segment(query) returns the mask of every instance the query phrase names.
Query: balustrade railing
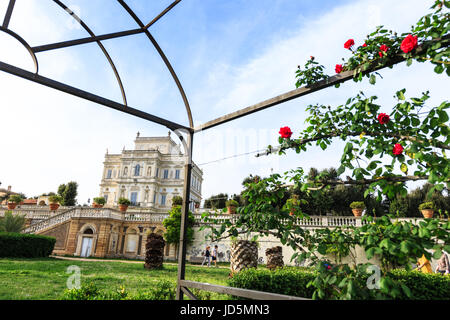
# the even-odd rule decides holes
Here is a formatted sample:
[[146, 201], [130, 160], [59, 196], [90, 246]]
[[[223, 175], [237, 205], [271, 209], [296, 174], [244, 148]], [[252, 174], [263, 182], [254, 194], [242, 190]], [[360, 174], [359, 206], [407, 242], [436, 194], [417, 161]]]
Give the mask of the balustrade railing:
[[[170, 215], [167, 213], [151, 213], [150, 211], [128, 212], [124, 213], [112, 208], [73, 207], [69, 209], [58, 210], [57, 212], [51, 212], [47, 209], [17, 209], [13, 210], [14, 213], [25, 215], [26, 218], [31, 219], [31, 225], [23, 232], [30, 233], [34, 233], [66, 221], [72, 218], [109, 218], [128, 222], [161, 223]], [[316, 228], [346, 226], [361, 226], [367, 222], [363, 221], [361, 217], [343, 216], [310, 216], [309, 218], [297, 219], [297, 225], [308, 228]], [[239, 218], [239, 214], [227, 214], [220, 211], [212, 213], [207, 221], [202, 218], [202, 214], [207, 210], [197, 210], [194, 216], [196, 226], [207, 224], [218, 225], [226, 221], [233, 223]], [[411, 221], [416, 223], [422, 219], [419, 218], [399, 218], [399, 220]], [[7, 209], [0, 208], [0, 217], [4, 216]]]

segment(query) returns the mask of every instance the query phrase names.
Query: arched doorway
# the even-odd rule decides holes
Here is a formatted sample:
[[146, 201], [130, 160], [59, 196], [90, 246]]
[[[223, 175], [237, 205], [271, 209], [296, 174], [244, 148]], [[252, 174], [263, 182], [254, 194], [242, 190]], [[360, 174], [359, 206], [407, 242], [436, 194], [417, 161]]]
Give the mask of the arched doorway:
[[79, 230], [78, 234], [77, 249], [75, 255], [82, 257], [89, 257], [94, 255], [95, 251], [97, 236], [97, 230], [95, 226], [91, 224], [86, 224]]

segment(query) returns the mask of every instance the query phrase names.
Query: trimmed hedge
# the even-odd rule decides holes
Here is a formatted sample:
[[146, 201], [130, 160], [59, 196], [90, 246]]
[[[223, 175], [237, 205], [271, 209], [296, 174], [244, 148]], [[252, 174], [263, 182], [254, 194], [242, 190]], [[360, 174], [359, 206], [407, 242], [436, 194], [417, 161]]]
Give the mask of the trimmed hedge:
[[[228, 286], [261, 291], [308, 298], [312, 298], [314, 287], [307, 288], [308, 283], [316, 278], [316, 272], [305, 268], [299, 268], [287, 267], [289, 268], [279, 269], [272, 271], [265, 269], [247, 269], [235, 274], [232, 278], [228, 280]], [[450, 300], [450, 275], [443, 276], [439, 274], [426, 274], [416, 271], [395, 270], [390, 273], [390, 277], [405, 284], [411, 291], [413, 297], [409, 298], [403, 294], [396, 299], [403, 300]], [[373, 300], [376, 295], [371, 295]]]
[[228, 285], [232, 287], [282, 294], [307, 298], [311, 298], [315, 289], [312, 287], [307, 288], [307, 284], [315, 278], [315, 272], [304, 269], [289, 268], [278, 269], [271, 271], [267, 269], [256, 269], [254, 268], [243, 270], [236, 274], [230, 279], [228, 281]]
[[22, 257], [27, 258], [44, 257], [48, 257], [52, 252], [56, 243], [56, 239], [52, 237], [30, 234], [10, 233], [0, 232], [0, 258], [5, 257]]

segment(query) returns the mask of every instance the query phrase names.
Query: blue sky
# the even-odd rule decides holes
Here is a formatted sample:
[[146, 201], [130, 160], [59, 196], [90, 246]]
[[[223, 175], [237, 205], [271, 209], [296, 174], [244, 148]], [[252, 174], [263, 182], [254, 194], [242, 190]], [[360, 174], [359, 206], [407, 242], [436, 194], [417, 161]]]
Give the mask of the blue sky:
[[[295, 69], [312, 55], [333, 75], [335, 63], [350, 56], [342, 44], [350, 37], [358, 43], [378, 25], [383, 24], [401, 32], [407, 31], [431, 6], [432, 1], [414, 0], [390, 1], [386, 0], [334, 1], [252, 0], [184, 0], [150, 29], [171, 62], [186, 90], [196, 125], [295, 88]], [[79, 183], [79, 204], [98, 195], [105, 149], [118, 154], [124, 146], [131, 149], [137, 131], [146, 136], [167, 135], [168, 129], [2, 73], [0, 83], [2, 118], [0, 133], [4, 139], [0, 153], [0, 183], [31, 196], [55, 190], [59, 184], [74, 180]], [[448, 78], [434, 74], [429, 64], [415, 64], [410, 69], [402, 65], [381, 72], [384, 78], [377, 85], [346, 83], [339, 89], [331, 88], [201, 133], [195, 139], [194, 161], [199, 164], [264, 148], [269, 144], [276, 144], [279, 128], [288, 124], [296, 133], [304, 127], [305, 106], [317, 103], [340, 105], [363, 89], [367, 95], [377, 95], [384, 111], [388, 112], [395, 101], [392, 97], [397, 89], [407, 88], [407, 94], [417, 96], [426, 89], [431, 89], [431, 104], [447, 99]], [[104, 42], [119, 70], [126, 91], [129, 105], [183, 124], [188, 124], [182, 100], [172, 79], [157, 53], [143, 34]], [[221, 192], [236, 193], [241, 191], [241, 181], [250, 173], [264, 175], [274, 172], [280, 172], [299, 166], [324, 168], [338, 165], [342, 144], [337, 144], [325, 152], [317, 148], [302, 156], [291, 153], [282, 157], [274, 155], [257, 159], [251, 155], [204, 165], [203, 197]], [[121, 95], [113, 73], [99, 48], [94, 43], [77, 47], [38, 53], [41, 74], [121, 102]], [[9, 28], [20, 34], [33, 46], [88, 36], [68, 15], [51, 1], [33, 0], [18, 0]], [[98, 34], [136, 28], [135, 23], [115, 0], [73, 0], [65, 2]], [[23, 48], [4, 35], [0, 35], [0, 60], [30, 69], [30, 60]], [[158, 1], [128, 0], [129, 4], [144, 22], [148, 22], [172, 1]], [[7, 1], [1, 1], [0, 8], [1, 19], [6, 9]]]

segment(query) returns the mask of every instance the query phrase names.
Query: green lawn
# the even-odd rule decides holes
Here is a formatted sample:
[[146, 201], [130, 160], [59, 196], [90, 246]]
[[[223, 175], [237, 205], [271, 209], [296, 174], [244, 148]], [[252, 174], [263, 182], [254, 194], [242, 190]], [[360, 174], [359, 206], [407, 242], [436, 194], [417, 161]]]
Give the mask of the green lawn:
[[[162, 270], [146, 270], [143, 266], [144, 262], [140, 263], [107, 262], [99, 261], [73, 261], [50, 258], [43, 258], [39, 259], [0, 259], [0, 300], [14, 300], [31, 299], [35, 300], [46, 299], [60, 299], [65, 289], [68, 278], [71, 274], [66, 273], [68, 267], [74, 265], [81, 267], [81, 283], [92, 282], [100, 289], [111, 290], [124, 286], [129, 293], [133, 294], [150, 287], [158, 280], [169, 280], [176, 284], [177, 272], [177, 265], [167, 263]], [[229, 268], [220, 268], [192, 266], [186, 266], [186, 279], [190, 280], [222, 285], [226, 285], [229, 272]], [[210, 298], [215, 299], [225, 298], [224, 296], [213, 294]]]

